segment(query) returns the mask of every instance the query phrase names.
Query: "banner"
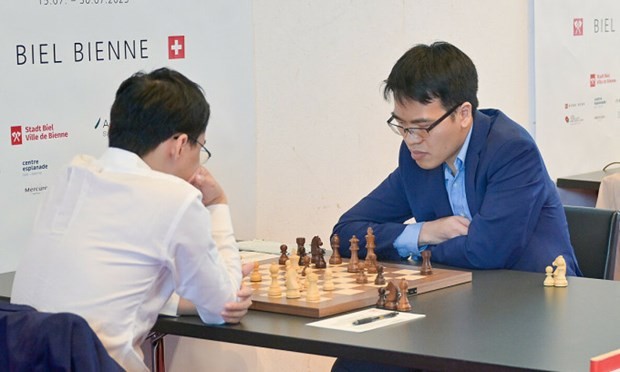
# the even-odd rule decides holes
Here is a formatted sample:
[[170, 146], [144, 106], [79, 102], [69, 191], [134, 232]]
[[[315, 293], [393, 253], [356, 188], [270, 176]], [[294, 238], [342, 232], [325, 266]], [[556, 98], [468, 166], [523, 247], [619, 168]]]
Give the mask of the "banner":
[[612, 161], [620, 161], [620, 54], [617, 49], [620, 44], [620, 2], [613, 0], [582, 1], [578, 0], [539, 0], [535, 2], [535, 47], [536, 139], [554, 178], [599, 170]]
[[[40, 199], [53, 182], [59, 170], [76, 154], [83, 153], [99, 156], [106, 148], [110, 109], [115, 92], [121, 81], [140, 70], [148, 71], [165, 66], [178, 70], [203, 87], [214, 111], [211, 122], [218, 120], [219, 129], [207, 130], [207, 145], [214, 153], [214, 160], [227, 158], [208, 142], [212, 137], [237, 138], [240, 125], [253, 115], [251, 59], [241, 59], [239, 55], [251, 55], [251, 23], [244, 19], [239, 21], [225, 17], [229, 14], [249, 14], [249, 11], [214, 2], [133, 0], [10, 0], [0, 3], [0, 21], [3, 31], [0, 35], [0, 70], [3, 76], [0, 92], [0, 180], [3, 191], [0, 195], [0, 272], [15, 270], [20, 250], [26, 243]], [[233, 72], [223, 68], [231, 60], [247, 61]], [[230, 157], [231, 166], [244, 161], [245, 153]], [[237, 28], [231, 37], [231, 30], [237, 23], [248, 24], [247, 29]], [[226, 51], [226, 45], [232, 42], [236, 47]], [[232, 92], [240, 92], [234, 100]]]

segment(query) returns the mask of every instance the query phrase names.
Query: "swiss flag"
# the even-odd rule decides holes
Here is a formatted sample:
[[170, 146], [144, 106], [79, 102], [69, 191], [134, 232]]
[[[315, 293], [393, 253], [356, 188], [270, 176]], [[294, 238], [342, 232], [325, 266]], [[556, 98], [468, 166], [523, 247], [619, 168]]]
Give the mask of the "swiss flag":
[[21, 145], [23, 137], [22, 132], [22, 127], [20, 126], [11, 126], [11, 144], [14, 145]]
[[185, 40], [184, 35], [179, 35], [177, 36], [168, 36], [168, 49], [169, 59], [185, 59]]

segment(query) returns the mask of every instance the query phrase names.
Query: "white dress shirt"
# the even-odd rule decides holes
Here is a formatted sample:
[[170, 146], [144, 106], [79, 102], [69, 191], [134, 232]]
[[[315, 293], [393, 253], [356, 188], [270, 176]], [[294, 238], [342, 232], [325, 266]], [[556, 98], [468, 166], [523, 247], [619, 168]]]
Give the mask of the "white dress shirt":
[[202, 320], [207, 323], [220, 323], [224, 321], [220, 314], [226, 302], [234, 301], [241, 284], [240, 258], [233, 233], [228, 205], [203, 206], [199, 190], [180, 178], [152, 170], [134, 153], [110, 147], [99, 160], [88, 156], [77, 156], [63, 172], [55, 186], [50, 188], [37, 215], [31, 239], [17, 268], [12, 293], [12, 302], [30, 305], [43, 312], [74, 312], [86, 319], [113, 358], [124, 368], [130, 371], [146, 370], [140, 346], [173, 291], [194, 303]]

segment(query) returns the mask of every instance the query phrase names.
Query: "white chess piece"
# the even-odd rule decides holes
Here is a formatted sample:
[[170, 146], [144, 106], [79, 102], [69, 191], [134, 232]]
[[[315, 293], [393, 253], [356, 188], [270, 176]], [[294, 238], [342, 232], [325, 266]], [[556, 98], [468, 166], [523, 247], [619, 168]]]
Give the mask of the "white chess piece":
[[308, 285], [306, 297], [307, 302], [318, 302], [320, 299], [320, 294], [317, 282], [318, 282], [318, 278], [317, 274], [312, 272], [307, 275]]
[[553, 274], [554, 280], [554, 287], [565, 287], [569, 284], [566, 278], [566, 263], [562, 255], [560, 255], [553, 261], [552, 265], [556, 267], [556, 268]]
[[302, 297], [301, 296], [297, 279], [297, 273], [294, 267], [294, 264], [290, 264], [288, 263], [294, 260], [290, 259], [286, 264], [287, 269], [286, 274], [286, 298], [293, 299]]
[[275, 262], [273, 263], [272, 263], [269, 270], [270, 272], [271, 279], [271, 283], [270, 287], [268, 291], [268, 297], [276, 298], [281, 297], [282, 293], [282, 290], [279, 283], [278, 279], [279, 265]]
[[543, 285], [547, 287], [552, 286], [550, 287], [554, 286], [553, 270], [552, 266], [547, 266], [545, 269], [546, 277], [543, 283]]
[[333, 274], [332, 270], [329, 267], [325, 269], [324, 276], [323, 290], [326, 291], [332, 291], [336, 288], [335, 287], [333, 280]]

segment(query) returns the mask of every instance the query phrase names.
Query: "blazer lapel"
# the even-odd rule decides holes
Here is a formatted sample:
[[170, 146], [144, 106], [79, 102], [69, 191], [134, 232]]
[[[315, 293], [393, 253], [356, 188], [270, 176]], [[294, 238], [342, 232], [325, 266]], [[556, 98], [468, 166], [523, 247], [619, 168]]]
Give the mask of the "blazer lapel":
[[465, 186], [468, 205], [472, 216], [479, 212], [479, 206], [481, 202], [478, 199], [476, 191], [477, 173], [480, 158], [480, 154], [486, 142], [490, 128], [490, 117], [476, 110], [473, 124], [472, 133], [465, 161]]

